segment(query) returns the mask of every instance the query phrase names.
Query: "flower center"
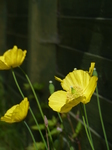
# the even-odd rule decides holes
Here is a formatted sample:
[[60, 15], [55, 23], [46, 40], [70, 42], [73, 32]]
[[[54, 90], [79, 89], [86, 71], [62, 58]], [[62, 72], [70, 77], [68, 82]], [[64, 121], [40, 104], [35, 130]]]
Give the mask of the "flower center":
[[67, 102], [73, 101], [72, 100], [77, 98], [81, 96], [82, 96], [83, 90], [81, 87], [77, 86], [71, 86], [69, 90], [67, 92]]

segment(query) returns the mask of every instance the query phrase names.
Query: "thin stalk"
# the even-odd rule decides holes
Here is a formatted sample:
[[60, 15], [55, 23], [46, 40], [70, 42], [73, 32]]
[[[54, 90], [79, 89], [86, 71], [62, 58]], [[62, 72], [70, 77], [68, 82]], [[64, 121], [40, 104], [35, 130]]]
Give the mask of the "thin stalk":
[[109, 146], [107, 138], [105, 129], [104, 125], [101, 111], [100, 102], [98, 94], [98, 87], [96, 86], [97, 102], [98, 104], [99, 114], [100, 118], [103, 131], [106, 144], [107, 148], [107, 150], [109, 150]]
[[[46, 142], [42, 133], [40, 129], [39, 125], [33, 112], [30, 106], [29, 109], [34, 120], [36, 124], [40, 134], [45, 145], [46, 149], [48, 149], [47, 146]], [[20, 93], [23, 98], [25, 97], [19, 85], [14, 72], [12, 68], [12, 74], [14, 78], [14, 80], [18, 89]]]
[[47, 128], [45, 126], [46, 136], [48, 148], [48, 150], [50, 150], [49, 141], [47, 130]]
[[36, 150], [38, 150], [35, 139], [33, 135], [31, 130], [25, 120], [24, 123], [26, 126], [30, 134], [35, 145]]
[[22, 97], [23, 99], [24, 97], [24, 95], [19, 85], [14, 72], [12, 68], [12, 74], [17, 87]]
[[50, 150], [49, 141], [48, 135], [47, 131], [48, 121], [46, 116], [44, 116], [45, 129], [46, 133], [47, 144], [48, 146], [48, 150]]
[[58, 112], [58, 116], [59, 118], [61, 123], [63, 123], [63, 121], [59, 113]]
[[39, 125], [37, 121], [31, 108], [31, 106], [29, 109], [31, 113], [36, 124], [40, 134], [44, 143], [47, 150], [48, 150], [48, 148], [46, 142], [42, 133], [40, 129]]
[[94, 150], [94, 147], [89, 134], [87, 128], [86, 121], [85, 123], [85, 118], [82, 111], [82, 105], [80, 103], [82, 117], [85, 129], [88, 140], [92, 149], [93, 150]]
[[84, 116], [82, 114], [82, 117], [84, 124], [85, 129], [89, 142], [92, 149], [93, 150], [94, 150], [94, 148], [90, 138], [89, 135], [86, 125]]
[[[72, 122], [70, 116], [70, 114], [68, 112], [67, 117], [69, 122], [72, 130], [73, 135], [75, 134], [75, 130], [74, 130]], [[78, 146], [78, 150], [81, 150], [81, 147], [80, 142], [77, 136], [76, 135], [75, 139]], [[73, 136], [71, 137], [75, 138]], [[77, 127], [76, 126], [76, 128], [77, 128]]]
[[86, 109], [85, 103], [84, 105], [83, 103], [85, 117], [88, 129], [90, 138], [91, 138], [91, 142], [93, 143], [92, 136], [90, 131], [88, 119]]
[[[41, 115], [43, 119], [44, 122], [44, 115], [42, 110], [38, 99], [35, 91], [30, 80], [28, 76], [24, 71], [23, 69], [19, 67], [24, 74], [31, 88], [35, 98], [40, 111]], [[48, 126], [47, 129], [50, 137], [50, 139], [53, 145], [53, 140]]]

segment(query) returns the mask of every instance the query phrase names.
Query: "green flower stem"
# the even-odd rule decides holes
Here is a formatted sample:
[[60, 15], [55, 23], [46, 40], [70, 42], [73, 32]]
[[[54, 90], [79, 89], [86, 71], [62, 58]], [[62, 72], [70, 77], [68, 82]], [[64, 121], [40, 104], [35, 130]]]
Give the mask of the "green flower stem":
[[44, 143], [47, 150], [48, 150], [48, 148], [46, 142], [40, 129], [39, 125], [37, 121], [31, 108], [31, 106], [29, 109], [34, 119], [38, 129]]
[[83, 103], [85, 117], [88, 129], [90, 138], [91, 138], [91, 142], [93, 143], [92, 136], [90, 131], [88, 119], [86, 109], [85, 103], [84, 105]]
[[33, 135], [31, 130], [25, 120], [24, 123], [26, 126], [30, 134], [35, 145], [36, 150], [38, 150], [35, 139]]
[[98, 87], [96, 86], [97, 102], [98, 104], [99, 114], [100, 118], [103, 131], [106, 144], [107, 148], [107, 150], [109, 150], [109, 146], [106, 134], [104, 125], [101, 111], [100, 103], [98, 93]]
[[87, 128], [85, 120], [85, 118], [82, 111], [83, 109], [82, 110], [82, 105], [80, 103], [82, 117], [85, 129], [87, 136], [89, 142], [92, 149], [93, 150], [94, 150], [94, 147], [89, 134]]
[[[35, 98], [40, 111], [41, 115], [43, 119], [44, 122], [44, 115], [42, 110], [38, 99], [35, 91], [30, 80], [28, 76], [23, 70], [23, 69], [19, 67], [24, 74], [31, 88]], [[48, 126], [47, 129], [50, 137], [50, 139], [53, 145], [53, 140]]]
[[85, 129], [89, 142], [91, 146], [92, 150], [94, 150], [93, 144], [89, 136], [89, 133], [88, 133], [86, 125], [84, 116], [82, 114], [82, 117], [84, 124]]
[[12, 68], [12, 74], [17, 87], [22, 97], [23, 99], [24, 97], [24, 95], [18, 83], [14, 72]]
[[[32, 110], [30, 106], [29, 109], [34, 120], [36, 124], [40, 134], [45, 145], [46, 149], [48, 149], [47, 146], [46, 142], [45, 141], [44, 137], [41, 131], [38, 123]], [[23, 98], [25, 97], [18, 83], [14, 72], [12, 68], [12, 74], [17, 87], [20, 93]]]
[[59, 117], [61, 123], [63, 123], [63, 121], [60, 115], [60, 113], [58, 113], [58, 117]]

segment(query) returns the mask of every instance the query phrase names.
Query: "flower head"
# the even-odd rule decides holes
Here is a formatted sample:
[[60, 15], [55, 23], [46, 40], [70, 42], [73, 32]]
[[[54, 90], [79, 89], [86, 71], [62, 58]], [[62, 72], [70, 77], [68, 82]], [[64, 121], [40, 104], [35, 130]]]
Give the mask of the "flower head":
[[92, 74], [94, 67], [94, 63], [92, 63], [90, 69], [89, 67], [89, 72], [81, 70], [74, 70], [74, 71], [69, 73], [63, 80], [57, 77], [54, 78], [60, 82], [61, 82], [61, 87], [62, 85], [63, 90], [60, 90], [53, 93], [49, 98], [49, 105], [53, 110], [61, 113], [65, 113], [69, 111], [75, 106], [81, 102], [85, 104], [89, 102], [94, 91], [96, 87], [98, 78], [96, 76], [92, 76]]
[[29, 102], [27, 98], [23, 98], [25, 99], [20, 102], [22, 103], [13, 106], [8, 110], [7, 111], [3, 117], [1, 117], [1, 121], [3, 121], [9, 123], [19, 122], [23, 120], [27, 115], [29, 107]]
[[19, 50], [17, 46], [14, 46], [13, 48], [6, 51], [3, 55], [4, 56], [0, 56], [0, 70], [6, 70], [20, 66], [23, 62], [25, 58], [26, 54], [27, 51], [25, 49], [24, 51], [20, 49]]

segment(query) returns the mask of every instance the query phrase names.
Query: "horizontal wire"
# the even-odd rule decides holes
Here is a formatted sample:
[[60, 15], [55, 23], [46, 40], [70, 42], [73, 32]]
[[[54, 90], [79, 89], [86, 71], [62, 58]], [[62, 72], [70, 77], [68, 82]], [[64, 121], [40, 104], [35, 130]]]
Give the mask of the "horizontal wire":
[[59, 45], [61, 44], [57, 45], [62, 48], [64, 48], [72, 51], [76, 51], [83, 54], [87, 54], [89, 56], [95, 57], [101, 59], [111, 62], [112, 62], [112, 59], [109, 59], [105, 57], [94, 54], [86, 52], [84, 52], [80, 50], [64, 45]]
[[80, 19], [87, 20], [92, 20], [105, 21], [112, 21], [112, 18], [108, 18], [98, 17], [82, 17], [84, 16], [80, 17], [76, 16], [71, 16], [61, 15], [57, 15], [58, 18], [69, 19], [73, 19], [82, 20]]
[[26, 38], [27, 40], [28, 36], [29, 35], [24, 35], [16, 33], [10, 32], [5, 32], [9, 35], [11, 35], [22, 38]]

